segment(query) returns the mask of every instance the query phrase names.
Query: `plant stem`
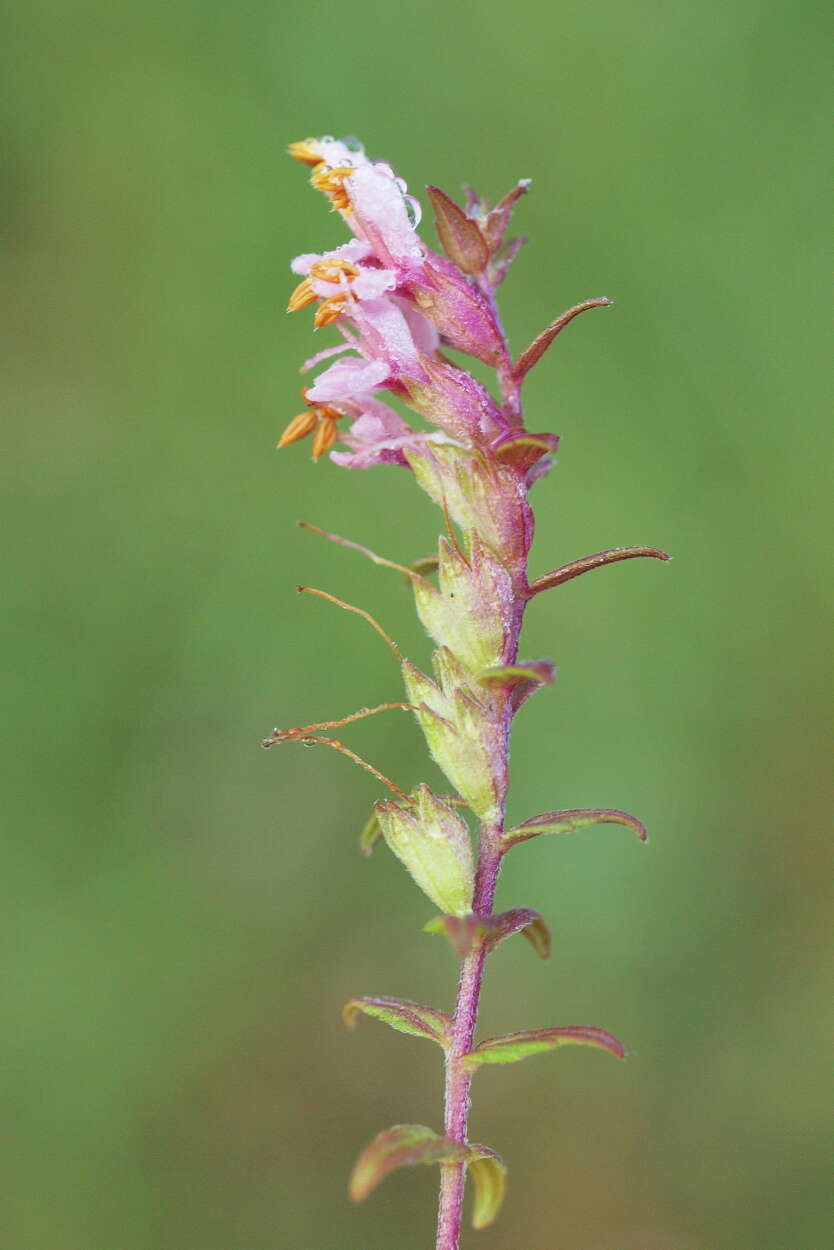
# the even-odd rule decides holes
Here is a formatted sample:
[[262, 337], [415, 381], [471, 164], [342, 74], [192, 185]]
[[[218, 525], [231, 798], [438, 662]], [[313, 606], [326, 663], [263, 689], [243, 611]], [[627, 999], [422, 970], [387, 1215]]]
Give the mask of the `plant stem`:
[[[463, 1057], [472, 1049], [487, 950], [483, 939], [476, 939], [462, 962], [453, 1026], [452, 1043], [447, 1053], [446, 1067], [444, 1135], [451, 1140], [462, 1142], [467, 1140], [469, 1093], [472, 1075], [463, 1062]], [[438, 1216], [436, 1250], [458, 1250], [466, 1169], [466, 1164], [462, 1163], [442, 1164]], [[495, 847], [503, 822], [481, 828], [480, 857], [473, 908], [475, 915], [487, 916], [491, 914], [502, 854]]]

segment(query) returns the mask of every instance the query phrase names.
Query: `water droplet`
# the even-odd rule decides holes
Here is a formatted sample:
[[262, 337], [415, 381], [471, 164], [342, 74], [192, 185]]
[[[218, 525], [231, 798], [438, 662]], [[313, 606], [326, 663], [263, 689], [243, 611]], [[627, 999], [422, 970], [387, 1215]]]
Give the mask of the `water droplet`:
[[360, 140], [354, 136], [346, 136], [341, 139], [341, 141], [348, 150], [354, 153], [364, 155], [365, 150], [364, 146]]
[[304, 746], [312, 748], [316, 746], [316, 742], [314, 740], [307, 738], [302, 738], [301, 741]]
[[363, 715], [367, 714], [369, 711], [369, 707], [363, 706], [358, 709], [358, 714]]
[[415, 229], [419, 226], [422, 216], [422, 208], [418, 201], [412, 197], [406, 195], [404, 198], [408, 218], [411, 225]]

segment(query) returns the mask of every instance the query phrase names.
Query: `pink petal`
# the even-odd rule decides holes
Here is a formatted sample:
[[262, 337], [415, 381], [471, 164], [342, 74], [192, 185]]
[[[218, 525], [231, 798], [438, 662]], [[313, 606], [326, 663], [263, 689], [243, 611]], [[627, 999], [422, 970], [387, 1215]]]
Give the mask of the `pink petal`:
[[410, 268], [419, 263], [423, 254], [423, 248], [410, 219], [406, 199], [400, 184], [384, 166], [367, 164], [356, 169], [345, 182], [353, 211], [349, 220], [359, 236], [369, 243], [377, 256], [385, 266]]
[[349, 341], [341, 344], [322, 350], [304, 362], [300, 368], [300, 372], [305, 372], [314, 367], [323, 360], [332, 357], [350, 349], [352, 345]]
[[375, 389], [382, 385], [389, 376], [389, 366], [384, 361], [376, 360], [368, 361], [356, 358], [350, 358], [338, 361], [316, 379], [308, 394], [309, 401], [317, 403], [338, 403]]
[[290, 265], [292, 272], [302, 275], [308, 274], [313, 265], [318, 262], [333, 260], [343, 260], [355, 264], [366, 258], [371, 252], [370, 245], [357, 237], [334, 249], [320, 254], [312, 253], [301, 254], [293, 259]]

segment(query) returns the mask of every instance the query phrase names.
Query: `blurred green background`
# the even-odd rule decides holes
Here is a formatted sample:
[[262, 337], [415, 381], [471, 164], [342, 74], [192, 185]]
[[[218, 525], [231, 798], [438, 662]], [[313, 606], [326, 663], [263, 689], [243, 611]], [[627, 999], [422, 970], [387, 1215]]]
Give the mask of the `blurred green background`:
[[[429, 1168], [393, 1176], [363, 1208], [350, 1208], [344, 1184], [355, 1153], [376, 1131], [398, 1121], [441, 1122], [438, 1052], [368, 1021], [346, 1035], [339, 1008], [354, 993], [389, 993], [450, 1006], [456, 960], [440, 940], [419, 933], [432, 908], [384, 848], [365, 863], [355, 841], [379, 788], [338, 756], [298, 747], [259, 751], [263, 733], [402, 696], [395, 664], [362, 622], [292, 592], [302, 579], [369, 607], [419, 663], [429, 651], [398, 578], [293, 527], [300, 516], [406, 561], [432, 549], [439, 517], [401, 470], [351, 474], [273, 445], [299, 404], [297, 364], [313, 350], [309, 315], [284, 316], [290, 256], [341, 242], [343, 228], [283, 149], [308, 133], [358, 134], [410, 182], [502, 194], [520, 175], [535, 179], [517, 219], [531, 239], [504, 288], [504, 316], [516, 349], [575, 300], [606, 293], [617, 306], [571, 326], [528, 383], [530, 424], [562, 433], [560, 467], [538, 488], [533, 572], [612, 544], [658, 543], [676, 555], [671, 566], [636, 561], [565, 586], [532, 606], [523, 652], [559, 661], [558, 687], [536, 697], [516, 726], [511, 818], [559, 806], [616, 805], [637, 812], [654, 832], [647, 849], [613, 826], [522, 847], [507, 863], [498, 903], [538, 907], [554, 925], [554, 957], [541, 965], [522, 941], [503, 946], [490, 966], [482, 1013], [485, 1032], [583, 1021], [615, 1029], [633, 1052], [625, 1066], [579, 1049], [482, 1075], [476, 1083], [471, 1135], [504, 1153], [512, 1174], [501, 1220], [463, 1244], [495, 1250], [819, 1250], [829, 1244], [826, 1153], [829, 1001], [823, 990], [829, 947], [824, 520], [830, 412], [823, 389], [823, 132], [828, 6], [784, 0], [375, 4], [26, 1], [8, 8], [2, 52], [5, 131], [3, 334], [6, 683], [2, 1051], [4, 1190], [0, 1245], [15, 1250], [425, 1250], [432, 1245], [436, 1176]], [[435, 777], [414, 724], [395, 713], [350, 729], [348, 741], [404, 786]]]

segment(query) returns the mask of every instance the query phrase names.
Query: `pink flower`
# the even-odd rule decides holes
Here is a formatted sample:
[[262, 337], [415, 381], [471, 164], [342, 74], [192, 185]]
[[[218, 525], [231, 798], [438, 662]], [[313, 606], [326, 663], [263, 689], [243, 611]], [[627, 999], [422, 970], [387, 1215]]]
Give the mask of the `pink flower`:
[[426, 437], [414, 433], [396, 412], [384, 403], [369, 396], [365, 396], [347, 405], [359, 414], [351, 427], [340, 436], [340, 441], [350, 448], [350, 452], [331, 452], [330, 459], [342, 467], [360, 469], [379, 464], [391, 464], [406, 465], [405, 449], [413, 447]]
[[[446, 252], [460, 259], [448, 259], [427, 249], [416, 232], [420, 209], [389, 165], [369, 160], [358, 143], [324, 137], [291, 145], [291, 154], [312, 168], [311, 184], [326, 195], [355, 236], [335, 250], [296, 256], [291, 268], [302, 279], [290, 297], [290, 311], [316, 304], [314, 327], [336, 324], [346, 342], [318, 353], [307, 362], [304, 369], [339, 354], [304, 394], [314, 416], [299, 418], [283, 441], [294, 441], [312, 424], [317, 430], [318, 446], [335, 441], [339, 416], [354, 417], [354, 424], [342, 437], [350, 452], [333, 454], [334, 461], [352, 468], [385, 462], [405, 463], [403, 447], [425, 441], [373, 395], [381, 389], [389, 389], [460, 445], [493, 446], [518, 426], [512, 407], [501, 408], [481, 383], [441, 355], [441, 345], [450, 345], [498, 368], [500, 376], [511, 379], [511, 364], [494, 305], [488, 262], [501, 242], [518, 187], [491, 214], [485, 205], [469, 205], [479, 215], [470, 217], [434, 187], [429, 189], [438, 216], [438, 230]], [[324, 418], [314, 415], [324, 407], [336, 415], [326, 417], [326, 436], [317, 429]], [[448, 238], [463, 240], [449, 250]]]

